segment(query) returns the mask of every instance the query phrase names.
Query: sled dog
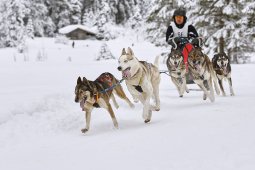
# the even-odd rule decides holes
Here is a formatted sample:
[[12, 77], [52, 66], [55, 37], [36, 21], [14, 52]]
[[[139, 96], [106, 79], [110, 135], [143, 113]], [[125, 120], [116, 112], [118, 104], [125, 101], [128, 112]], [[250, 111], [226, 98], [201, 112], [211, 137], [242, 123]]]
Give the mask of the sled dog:
[[[218, 84], [217, 83], [217, 79], [210, 60], [209, 57], [202, 52], [201, 48], [194, 48], [189, 54], [188, 60], [189, 68], [193, 77], [193, 81], [204, 91], [203, 99], [206, 100], [208, 96], [210, 100], [212, 102], [216, 101], [215, 100], [214, 91], [212, 83], [214, 84], [214, 87], [217, 94], [219, 94]], [[210, 92], [210, 93], [208, 92], [209, 90]]]
[[[118, 123], [115, 117], [112, 107], [110, 103], [110, 98], [113, 102], [115, 107], [117, 108], [119, 107], [115, 99], [114, 94], [115, 94], [119, 97], [124, 100], [128, 103], [130, 107], [134, 107], [134, 106], [127, 97], [124, 92], [121, 85], [119, 84], [119, 80], [118, 80], [110, 73], [107, 72], [102, 74], [94, 81], [87, 80], [84, 76], [82, 80], [81, 77], [78, 77], [77, 82], [75, 89], [75, 101], [76, 103], [80, 103], [82, 110], [86, 112], [85, 113], [86, 125], [84, 129], [81, 129], [82, 133], [84, 133], [88, 131], [90, 127], [91, 111], [92, 113], [93, 108], [105, 108], [109, 113], [112, 119], [113, 123], [116, 128], [118, 128]], [[110, 88], [113, 87], [114, 85], [114, 88]]]
[[216, 53], [212, 59], [212, 61], [213, 67], [216, 73], [217, 79], [218, 77], [218, 82], [223, 96], [226, 96], [226, 94], [224, 90], [223, 83], [223, 79], [227, 79], [228, 81], [230, 91], [230, 95], [233, 96], [234, 96], [234, 93], [232, 85], [231, 71], [231, 67], [230, 63], [229, 58], [225, 53], [218, 53], [217, 55]]
[[180, 97], [183, 97], [183, 95], [186, 89], [187, 94], [189, 92], [188, 88], [186, 84], [186, 71], [184, 62], [182, 54], [180, 50], [176, 50], [172, 49], [172, 50], [168, 57], [166, 64], [172, 81], [176, 87], [178, 91]]
[[[158, 68], [159, 56], [156, 57], [154, 64], [149, 63], [145, 61], [140, 61], [135, 57], [134, 53], [130, 47], [129, 46], [126, 53], [126, 51], [124, 47], [118, 61], [119, 63], [118, 70], [122, 72], [122, 76], [125, 80], [128, 89], [134, 99], [138, 99], [143, 105], [143, 114], [144, 122], [146, 123], [150, 122], [152, 115], [152, 111], [159, 111], [160, 109], [159, 88], [160, 78], [160, 74]], [[153, 98], [155, 102], [155, 106], [150, 104], [150, 99]]]

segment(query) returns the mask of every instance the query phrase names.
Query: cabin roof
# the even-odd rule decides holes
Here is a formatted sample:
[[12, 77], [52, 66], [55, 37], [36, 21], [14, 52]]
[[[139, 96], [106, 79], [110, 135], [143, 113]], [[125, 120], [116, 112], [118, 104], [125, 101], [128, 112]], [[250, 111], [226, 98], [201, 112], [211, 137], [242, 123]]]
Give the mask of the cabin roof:
[[70, 25], [66, 26], [62, 28], [59, 29], [59, 33], [63, 34], [67, 34], [77, 29], [80, 29], [87, 32], [91, 34], [95, 34], [96, 36], [96, 31], [94, 31], [94, 30], [87, 27], [83, 25]]

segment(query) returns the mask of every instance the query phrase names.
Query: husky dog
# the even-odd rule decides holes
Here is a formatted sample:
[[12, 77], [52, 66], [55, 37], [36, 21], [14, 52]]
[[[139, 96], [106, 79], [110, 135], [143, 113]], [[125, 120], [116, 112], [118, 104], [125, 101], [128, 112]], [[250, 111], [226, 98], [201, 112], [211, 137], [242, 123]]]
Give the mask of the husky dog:
[[[219, 94], [219, 90], [217, 85], [217, 80], [216, 76], [209, 58], [207, 55], [203, 54], [201, 48], [194, 48], [189, 54], [188, 60], [189, 68], [193, 77], [193, 80], [204, 92], [203, 98], [205, 101], [208, 96], [211, 102], [214, 102], [215, 100], [214, 91], [212, 83], [213, 82], [217, 94]], [[208, 91], [209, 89], [210, 93]]]
[[[118, 62], [119, 62], [118, 70], [122, 72], [122, 76], [125, 80], [128, 89], [134, 99], [138, 99], [143, 105], [143, 114], [144, 122], [146, 123], [150, 122], [152, 114], [152, 111], [159, 111], [160, 109], [159, 88], [160, 78], [160, 74], [158, 69], [158, 65], [159, 55], [155, 60], [154, 65], [145, 61], [139, 61], [135, 56], [131, 48], [129, 46], [126, 53], [125, 48], [123, 48], [121, 55], [119, 58]], [[150, 105], [150, 100], [152, 97], [155, 101], [155, 106]]]
[[[82, 80], [81, 77], [78, 77], [77, 82], [75, 89], [75, 102], [77, 103], [79, 102], [82, 109], [87, 114], [85, 115], [86, 121], [86, 127], [80, 130], [84, 133], [88, 131], [90, 127], [91, 111], [92, 113], [93, 108], [104, 108], [109, 112], [115, 127], [118, 128], [118, 124], [114, 114], [113, 110], [109, 101], [111, 99], [113, 102], [116, 108], [118, 108], [119, 107], [116, 101], [113, 93], [114, 93], [129, 104], [130, 107], [134, 107], [134, 106], [126, 96], [118, 80], [110, 73], [104, 73], [102, 74], [94, 81], [87, 80], [84, 76]], [[114, 86], [116, 87], [114, 88], [110, 88]]]
[[222, 81], [223, 79], [227, 79], [229, 84], [230, 92], [231, 96], [234, 96], [234, 93], [232, 85], [231, 72], [231, 67], [230, 63], [229, 58], [225, 53], [218, 53], [220, 54], [215, 54], [212, 60], [213, 67], [216, 73], [217, 79], [218, 77], [218, 82], [223, 96], [226, 96], [226, 94], [223, 87], [223, 83]]
[[180, 97], [184, 97], [183, 96], [185, 89], [187, 93], [189, 92], [188, 88], [186, 84], [186, 70], [182, 54], [180, 50], [176, 50], [172, 49], [171, 53], [169, 55], [166, 63], [168, 70], [169, 71], [172, 82], [174, 83], [177, 88]]

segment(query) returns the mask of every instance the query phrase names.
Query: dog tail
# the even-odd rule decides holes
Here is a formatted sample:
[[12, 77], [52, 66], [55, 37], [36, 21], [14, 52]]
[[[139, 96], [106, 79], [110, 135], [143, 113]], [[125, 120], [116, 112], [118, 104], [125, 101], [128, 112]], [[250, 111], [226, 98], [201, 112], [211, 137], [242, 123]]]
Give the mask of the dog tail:
[[159, 55], [157, 56], [156, 57], [154, 61], [154, 65], [158, 68], [159, 68], [159, 60], [160, 56]]

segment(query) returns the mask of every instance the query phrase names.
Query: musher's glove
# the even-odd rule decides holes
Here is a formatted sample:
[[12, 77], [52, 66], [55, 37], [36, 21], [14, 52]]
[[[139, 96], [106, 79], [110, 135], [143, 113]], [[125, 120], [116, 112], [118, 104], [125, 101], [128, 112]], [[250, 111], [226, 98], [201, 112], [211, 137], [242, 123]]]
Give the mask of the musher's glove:
[[197, 37], [197, 38], [192, 39], [191, 44], [196, 47], [201, 47], [203, 44], [202, 38], [201, 37]]
[[182, 40], [178, 37], [173, 37], [175, 38], [172, 38], [168, 40], [168, 44], [170, 45], [175, 49], [177, 49], [178, 45], [181, 41]]

